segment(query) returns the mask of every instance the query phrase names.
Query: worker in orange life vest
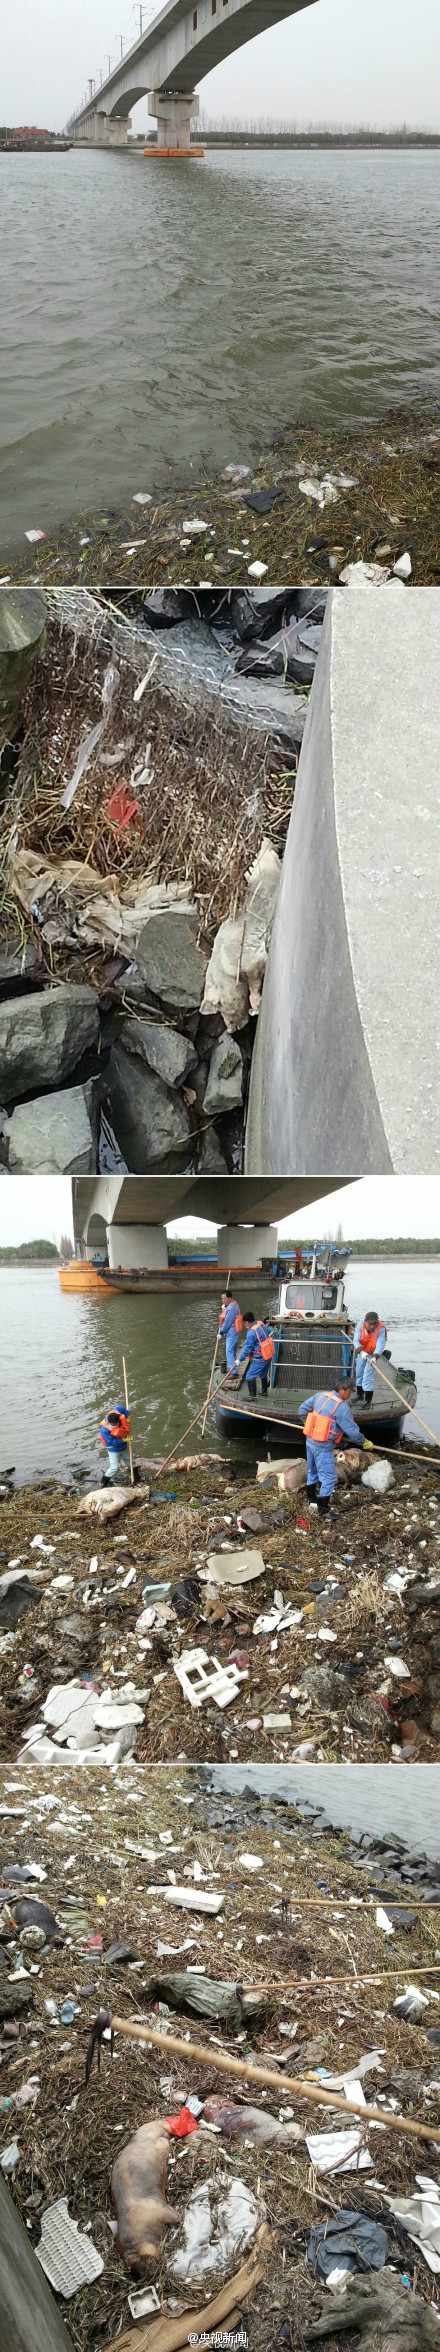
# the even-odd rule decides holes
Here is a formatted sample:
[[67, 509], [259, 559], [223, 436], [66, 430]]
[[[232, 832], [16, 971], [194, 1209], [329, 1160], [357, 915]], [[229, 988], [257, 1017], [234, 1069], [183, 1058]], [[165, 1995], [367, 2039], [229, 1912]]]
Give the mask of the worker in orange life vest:
[[257, 1379], [260, 1378], [262, 1393], [267, 1395], [270, 1362], [275, 1352], [273, 1339], [264, 1322], [256, 1322], [252, 1310], [244, 1312], [244, 1322], [246, 1330], [246, 1338], [235, 1368], [242, 1364], [246, 1366], [246, 1378], [249, 1395], [255, 1400], [257, 1391]]
[[120, 1481], [128, 1464], [128, 1438], [131, 1433], [130, 1417], [123, 1406], [108, 1412], [100, 1428], [101, 1441], [107, 1452], [107, 1461], [102, 1482]]
[[226, 1348], [226, 1361], [228, 1371], [234, 1370], [239, 1336], [243, 1328], [243, 1321], [239, 1307], [230, 1289], [226, 1289], [222, 1292], [219, 1328], [225, 1340]]
[[374, 1384], [374, 1358], [380, 1356], [386, 1347], [387, 1331], [385, 1324], [381, 1323], [376, 1312], [372, 1311], [367, 1313], [363, 1321], [359, 1319], [354, 1333], [353, 1348], [359, 1350], [356, 1362], [356, 1387], [358, 1400], [363, 1402], [364, 1407], [369, 1408], [372, 1403]]
[[308, 1471], [306, 1494], [311, 1507], [316, 1506], [321, 1516], [328, 1512], [330, 1501], [337, 1479], [335, 1456], [335, 1446], [343, 1436], [352, 1444], [369, 1447], [369, 1441], [363, 1438], [350, 1410], [349, 1401], [351, 1382], [343, 1379], [338, 1389], [331, 1392], [319, 1391], [299, 1406], [299, 1417], [305, 1429]]

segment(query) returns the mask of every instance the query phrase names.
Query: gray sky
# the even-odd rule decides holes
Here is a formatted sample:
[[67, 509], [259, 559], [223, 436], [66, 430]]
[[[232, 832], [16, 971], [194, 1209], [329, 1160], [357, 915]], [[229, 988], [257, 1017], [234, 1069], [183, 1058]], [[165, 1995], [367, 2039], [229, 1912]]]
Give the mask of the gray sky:
[[[318, 0], [297, 16], [263, 34], [216, 69], [201, 85], [201, 105], [214, 119], [274, 117], [300, 123], [370, 123], [382, 127], [405, 123], [416, 127], [440, 128], [439, 0], [369, 0]], [[128, 48], [136, 37], [137, 17], [131, 0], [70, 0], [24, 0], [19, 7], [6, 11], [2, 31], [2, 119], [11, 124], [38, 123], [47, 128], [61, 128], [70, 112], [81, 99], [89, 76], [98, 79], [108, 51], [114, 61], [119, 53], [119, 32]], [[134, 128], [148, 127], [147, 99], [134, 111]]]
[[[280, 1225], [280, 1235], [287, 1230], [304, 1238], [312, 1233], [318, 1238], [332, 1228], [334, 1235], [340, 1221], [346, 1238], [402, 1236], [437, 1237], [440, 1231], [440, 1203], [438, 1177], [377, 1177], [361, 1179], [347, 1189], [339, 1189]], [[66, 1177], [4, 1177], [0, 1189], [0, 1246], [13, 1245], [35, 1237], [58, 1241], [62, 1233], [72, 1234], [71, 1183]], [[193, 1219], [179, 1219], [169, 1226], [169, 1232], [215, 1232], [215, 1226]]]

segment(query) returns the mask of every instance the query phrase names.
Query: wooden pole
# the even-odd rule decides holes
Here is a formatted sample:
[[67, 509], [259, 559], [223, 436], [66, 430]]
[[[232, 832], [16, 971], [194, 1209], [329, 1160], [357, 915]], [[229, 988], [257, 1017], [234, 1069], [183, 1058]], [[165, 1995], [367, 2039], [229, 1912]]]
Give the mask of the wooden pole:
[[[122, 1359], [123, 1365], [124, 1385], [127, 1416], [129, 1415], [129, 1403], [125, 1355]], [[130, 1469], [131, 1485], [135, 1484], [134, 1483], [133, 1450], [132, 1439], [129, 1434], [128, 1441], [130, 1464]]]
[[[425, 1467], [431, 1466], [440, 1469], [440, 1450], [436, 1459], [415, 1452], [412, 1448], [378, 1447], [369, 1439], [367, 1449], [371, 1450], [380, 1455], [386, 1454], [390, 1451], [395, 1456], [408, 1462], [414, 1460], [424, 1463]], [[283, 1415], [278, 1416], [271, 1414], [271, 1423], [287, 1431], [292, 1430], [299, 1433], [304, 1437], [303, 1425]], [[260, 1417], [253, 1412], [252, 1408], [246, 1405], [234, 1405], [228, 1402], [227, 1411], [238, 1416], [245, 1416], [258, 1428]], [[434, 1443], [438, 1446], [439, 1442], [434, 1436]], [[394, 1389], [393, 1394], [400, 1394]]]
[[204, 1404], [194, 1416], [172, 1449], [168, 1456], [161, 1464], [157, 1475], [161, 1476], [184, 1441], [187, 1436], [197, 1423], [202, 1420], [208, 1401], [208, 1396]]
[[[383, 1371], [382, 1366], [382, 1359], [378, 1357], [377, 1362], [381, 1377], [391, 1392], [398, 1400], [402, 1405], [402, 1398], [401, 1394]], [[439, 1439], [413, 1406], [410, 1409], [413, 1415], [432, 1440], [437, 1447], [439, 1444]]]
[[206, 2067], [254, 2084], [270, 2086], [279, 2093], [280, 2088], [296, 2094], [316, 2106], [328, 2106], [343, 2113], [347, 2124], [352, 2114], [359, 2116], [365, 2129], [372, 2122], [378, 2122], [387, 2130], [440, 2144], [440, 2124], [436, 2129], [402, 2116], [397, 2116], [381, 2108], [367, 2108], [358, 2101], [346, 2098], [299, 2078], [287, 2076], [274, 2068], [258, 2065], [248, 2065], [246, 2061], [212, 2051], [211, 2046], [187, 2041], [170, 2033], [137, 2025], [115, 2015], [108, 2020], [111, 2033], [120, 2032], [127, 2038], [141, 2041], [144, 2045], [157, 2047], [186, 2060], [190, 2058]]
[[[204, 1416], [202, 1426], [202, 1437], [205, 1433], [206, 1421], [209, 1404], [211, 1400], [215, 1368], [218, 1348], [221, 1335], [222, 1326], [219, 1326], [215, 1346], [211, 1369], [208, 1394], [204, 1411]], [[226, 1288], [229, 1289], [230, 1277], [230, 1270], [229, 1268]]]

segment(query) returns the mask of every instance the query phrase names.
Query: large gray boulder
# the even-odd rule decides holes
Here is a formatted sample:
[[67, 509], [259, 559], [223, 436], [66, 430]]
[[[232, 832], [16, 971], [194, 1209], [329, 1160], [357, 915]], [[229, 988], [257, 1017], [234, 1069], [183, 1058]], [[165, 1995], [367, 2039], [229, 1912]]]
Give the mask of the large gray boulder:
[[107, 1078], [112, 1114], [120, 1147], [130, 1172], [141, 1174], [153, 1167], [184, 1165], [189, 1151], [191, 1130], [187, 1111], [179, 1096], [174, 1098], [160, 1080], [139, 1058], [126, 1053], [123, 1043], [117, 1041], [113, 1047], [108, 1065]]
[[203, 1109], [207, 1116], [216, 1116], [240, 1105], [243, 1097], [243, 1059], [237, 1040], [225, 1033], [216, 1043], [211, 1056], [208, 1079], [204, 1100]]
[[197, 1054], [190, 1040], [172, 1028], [148, 1018], [125, 1022], [120, 1034], [126, 1053], [138, 1055], [171, 1090], [183, 1084], [189, 1072], [197, 1066]]
[[175, 908], [153, 914], [141, 930], [136, 948], [136, 966], [141, 972], [149, 991], [166, 1004], [181, 1010], [197, 1010], [201, 1002], [208, 958], [197, 947], [198, 921], [197, 914]]
[[78, 1064], [83, 1054], [97, 1043], [99, 1032], [99, 1004], [95, 991], [88, 986], [63, 984], [38, 994], [25, 995], [0, 1004], [0, 1100], [9, 1105], [39, 1087], [43, 1092], [65, 1079]]
[[57, 1173], [80, 1175], [96, 1171], [96, 1149], [88, 1101], [90, 1090], [79, 1087], [42, 1096], [16, 1107], [4, 1126], [3, 1132], [8, 1152], [8, 1165], [10, 1173]]
[[38, 959], [37, 950], [33, 941], [27, 940], [23, 946], [17, 937], [0, 944], [0, 992], [14, 986], [36, 977], [38, 970]]

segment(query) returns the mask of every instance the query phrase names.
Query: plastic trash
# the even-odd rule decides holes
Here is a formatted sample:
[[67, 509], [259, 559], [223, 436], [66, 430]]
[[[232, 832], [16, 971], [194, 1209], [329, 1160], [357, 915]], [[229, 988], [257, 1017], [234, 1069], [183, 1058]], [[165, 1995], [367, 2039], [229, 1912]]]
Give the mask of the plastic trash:
[[242, 1993], [237, 1990], [237, 1984], [230, 1982], [217, 1982], [201, 1973], [189, 1969], [185, 1971], [154, 1975], [148, 1982], [148, 1999], [153, 2002], [157, 2000], [165, 2002], [168, 2006], [191, 2016], [207, 2018], [211, 2023], [220, 2022], [230, 2026], [232, 2031], [238, 2032], [244, 2024], [254, 2023], [261, 2015], [264, 2004], [263, 1996], [256, 1992]]
[[[207, 1571], [208, 1579], [220, 1586], [224, 1584], [238, 1586], [258, 1578], [265, 1573], [265, 1565], [261, 1551], [242, 1548], [235, 1550], [226, 1546], [220, 1553], [208, 1554]], [[206, 1580], [206, 1572], [201, 1572], [201, 1581]]]
[[44, 1903], [35, 1896], [20, 1897], [18, 1901], [14, 1900], [14, 1916], [20, 1930], [29, 1926], [34, 1926], [44, 1931], [45, 1940], [47, 1944], [63, 1944], [64, 1940], [63, 1931], [52, 1910]]
[[236, 1698], [240, 1683], [247, 1678], [247, 1670], [241, 1670], [232, 1664], [224, 1665], [214, 1656], [209, 1656], [203, 1649], [196, 1648], [182, 1653], [179, 1659], [173, 1659], [173, 1670], [180, 1684], [184, 1696], [193, 1708], [198, 1709], [210, 1698], [222, 1710]]
[[101, 739], [106, 727], [119, 680], [119, 672], [113, 664], [109, 664], [105, 671], [102, 689], [102, 717], [84, 739], [80, 747], [74, 773], [62, 796], [61, 805], [65, 810], [69, 809], [89, 762]]
[[191, 536], [196, 536], [207, 531], [208, 525], [203, 519], [195, 517], [184, 521], [182, 526], [183, 534], [188, 537]]
[[170, 2142], [170, 2125], [159, 2117], [140, 2127], [117, 2157], [111, 2174], [111, 2191], [118, 2224], [116, 2244], [126, 2268], [145, 2276], [157, 2265], [163, 2237], [172, 2222], [177, 2222], [179, 2217], [175, 2210], [167, 2205], [166, 2196]]
[[191, 2109], [184, 2105], [180, 2111], [179, 2115], [166, 2118], [171, 2135], [177, 2138], [183, 2138], [187, 2137], [192, 2133], [198, 2130], [198, 2122]]
[[41, 2217], [41, 2241], [35, 2249], [36, 2257], [55, 2291], [68, 2300], [82, 2286], [93, 2282], [102, 2272], [104, 2264], [89, 2236], [79, 2229], [79, 2225], [69, 2214], [67, 2198], [61, 2198], [45, 2209]]
[[17, 2141], [14, 2140], [6, 2146], [0, 2154], [0, 2165], [2, 2170], [5, 2175], [11, 2175], [15, 2170], [19, 2162], [20, 2156], [20, 2151]]
[[372, 1463], [367, 1470], [362, 1473], [362, 1484], [380, 1495], [384, 1495], [395, 1482], [395, 1475], [388, 1460]]
[[29, 543], [33, 544], [45, 540], [46, 534], [40, 529], [34, 528], [26, 531], [25, 535]]
[[393, 577], [404, 580], [411, 578], [412, 569], [411, 556], [406, 550], [393, 566]]
[[372, 2158], [368, 2151], [361, 2147], [361, 2133], [359, 2129], [354, 2128], [340, 2131], [333, 2131], [305, 2135], [307, 2148], [316, 2169], [324, 2174], [331, 2173], [335, 2174], [372, 2168]]
[[391, 1674], [397, 1679], [410, 1679], [410, 1670], [401, 1658], [393, 1654], [385, 1656], [384, 1663]]
[[393, 2004], [393, 2008], [396, 2013], [414, 2024], [422, 2021], [425, 2008], [429, 2005], [429, 1996], [421, 1992], [419, 1988], [409, 1985], [403, 1994], [399, 1994]]
[[72, 2023], [76, 2013], [76, 2004], [73, 1999], [67, 1998], [62, 2005], [60, 2013], [60, 2020], [63, 2025]]
[[252, 578], [258, 581], [263, 579], [268, 570], [268, 566], [262, 562], [256, 559], [248, 567], [248, 575]]
[[125, 829], [133, 819], [141, 814], [139, 802], [133, 796], [129, 786], [123, 785], [115, 788], [105, 809], [105, 814], [109, 822], [117, 825], [121, 829]]
[[162, 1886], [158, 1889], [148, 1890], [155, 1892], [159, 1891], [162, 1899], [168, 1905], [216, 1916], [222, 1908], [224, 1903], [224, 1895], [204, 1890], [199, 1891], [186, 1885], [186, 1888], [171, 1885], [165, 1888]]
[[134, 2319], [146, 2316], [150, 2313], [161, 2310], [160, 2299], [153, 2284], [146, 2289], [142, 2288], [128, 2295], [128, 2302], [130, 2311]]
[[252, 2243], [264, 2213], [245, 2181], [235, 2178], [227, 2187], [220, 2181], [204, 2183], [193, 2190], [189, 2198], [184, 2217], [181, 2244], [170, 2254], [167, 2267], [179, 2286], [213, 2286], [221, 2284], [229, 2275], [234, 2262]]
[[313, 2226], [307, 2246], [307, 2258], [316, 2278], [329, 2282], [331, 2274], [339, 2264], [346, 2273], [380, 2270], [387, 2261], [388, 2240], [385, 2230], [376, 2222], [361, 2213], [344, 2208], [339, 2216], [328, 2215], [324, 2223], [318, 2223]]
[[376, 1924], [386, 1935], [391, 1935], [395, 1932], [392, 1922], [384, 1908], [378, 1905], [375, 1912]]
[[440, 2192], [438, 2183], [429, 2176], [415, 2175], [419, 2194], [413, 2193], [410, 2198], [386, 2196], [386, 2201], [392, 2213], [401, 2220], [406, 2231], [434, 2273], [440, 2272]]
[[145, 506], [152, 502], [152, 497], [150, 493], [141, 492], [133, 494], [132, 503], [136, 503], [141, 506]]

